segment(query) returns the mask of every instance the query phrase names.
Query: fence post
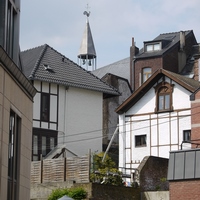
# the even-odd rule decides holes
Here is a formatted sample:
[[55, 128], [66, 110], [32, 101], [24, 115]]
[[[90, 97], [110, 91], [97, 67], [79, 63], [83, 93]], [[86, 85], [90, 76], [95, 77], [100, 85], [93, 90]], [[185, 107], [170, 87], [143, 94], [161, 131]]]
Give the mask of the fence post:
[[88, 175], [89, 173], [88, 182], [90, 182], [90, 178], [91, 168], [91, 149], [89, 149], [89, 153], [88, 157], [89, 163], [88, 161], [89, 166], [88, 170], [89, 168], [89, 172]]
[[64, 151], [64, 183], [66, 180], [66, 161], [67, 163], [66, 155], [66, 151]]
[[43, 183], [43, 159], [42, 154], [40, 154], [40, 158], [41, 166], [41, 178], [40, 182]]

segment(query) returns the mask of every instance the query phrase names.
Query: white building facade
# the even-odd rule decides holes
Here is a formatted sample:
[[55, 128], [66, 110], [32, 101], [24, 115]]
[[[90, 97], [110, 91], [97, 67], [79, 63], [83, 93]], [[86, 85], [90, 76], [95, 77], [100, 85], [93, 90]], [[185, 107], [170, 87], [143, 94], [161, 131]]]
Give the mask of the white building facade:
[[164, 70], [159, 70], [154, 74], [137, 90], [116, 110], [119, 115], [119, 167], [121, 171], [126, 174], [133, 174], [145, 156], [154, 156], [166, 158], [169, 158], [169, 152], [175, 150], [191, 148], [191, 144], [186, 142], [190, 140], [191, 132], [191, 108], [190, 95], [198, 88], [199, 82], [175, 74]]
[[22, 53], [22, 58], [24, 65], [24, 69], [26, 76], [30, 79], [37, 90], [34, 100], [33, 123], [33, 145], [32, 160], [40, 160], [41, 156], [51, 158], [64, 148], [67, 150], [67, 156], [82, 156], [88, 154], [89, 151], [94, 152], [102, 152], [103, 126], [103, 99], [114, 95], [119, 95], [118, 91], [102, 81], [67, 58], [59, 53], [48, 45], [44, 45], [26, 51]]

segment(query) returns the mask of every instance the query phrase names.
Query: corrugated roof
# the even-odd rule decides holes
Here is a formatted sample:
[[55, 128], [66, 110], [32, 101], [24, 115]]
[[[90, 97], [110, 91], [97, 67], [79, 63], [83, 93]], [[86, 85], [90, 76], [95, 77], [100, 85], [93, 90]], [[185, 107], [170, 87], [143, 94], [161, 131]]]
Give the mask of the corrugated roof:
[[105, 83], [97, 77], [92, 74], [79, 66], [55, 50], [51, 47], [46, 44], [41, 46], [31, 49], [24, 51], [21, 53], [23, 64], [23, 71], [26, 76], [31, 80], [37, 80], [49, 82], [63, 85], [81, 88], [103, 92], [104, 94], [115, 95], [119, 95], [117, 89]]
[[200, 177], [200, 149], [191, 149], [189, 150], [184, 150], [174, 151], [170, 152], [169, 162], [168, 169], [168, 174], [167, 179], [170, 181], [184, 180], [199, 179]]

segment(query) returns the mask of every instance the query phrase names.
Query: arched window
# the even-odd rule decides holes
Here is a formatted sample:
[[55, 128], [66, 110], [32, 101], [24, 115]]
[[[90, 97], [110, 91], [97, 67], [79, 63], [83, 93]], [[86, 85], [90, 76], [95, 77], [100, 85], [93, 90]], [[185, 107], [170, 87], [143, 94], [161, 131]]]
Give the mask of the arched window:
[[142, 69], [142, 83], [143, 83], [151, 76], [152, 72], [150, 67], [146, 67]]
[[155, 111], [158, 112], [172, 111], [173, 110], [172, 99], [173, 85], [170, 84], [166, 82], [163, 82], [159, 84], [155, 87], [156, 97], [156, 106]]

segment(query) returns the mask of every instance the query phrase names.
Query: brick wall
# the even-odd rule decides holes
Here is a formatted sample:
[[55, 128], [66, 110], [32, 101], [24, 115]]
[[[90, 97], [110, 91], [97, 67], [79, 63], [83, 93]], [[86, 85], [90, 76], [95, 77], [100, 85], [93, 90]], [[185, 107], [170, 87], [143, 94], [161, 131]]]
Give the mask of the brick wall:
[[187, 181], [177, 181], [171, 182], [169, 183], [170, 193], [170, 200], [199, 200], [200, 198], [200, 180], [189, 180]]
[[163, 63], [162, 62], [162, 58], [158, 57], [156, 58], [150, 58], [146, 59], [138, 60], [135, 62], [134, 71], [134, 86], [135, 86], [134, 90], [136, 90], [140, 85], [140, 74], [142, 73], [142, 69], [146, 67], [150, 67], [152, 70], [152, 74], [158, 69], [162, 68]]
[[[191, 140], [197, 140], [195, 143], [199, 143], [200, 143], [200, 141], [197, 141], [200, 140], [200, 91], [197, 91], [195, 95], [195, 100], [193, 101], [191, 101]], [[198, 146], [195, 144], [193, 146], [193, 148], [195, 148]]]

